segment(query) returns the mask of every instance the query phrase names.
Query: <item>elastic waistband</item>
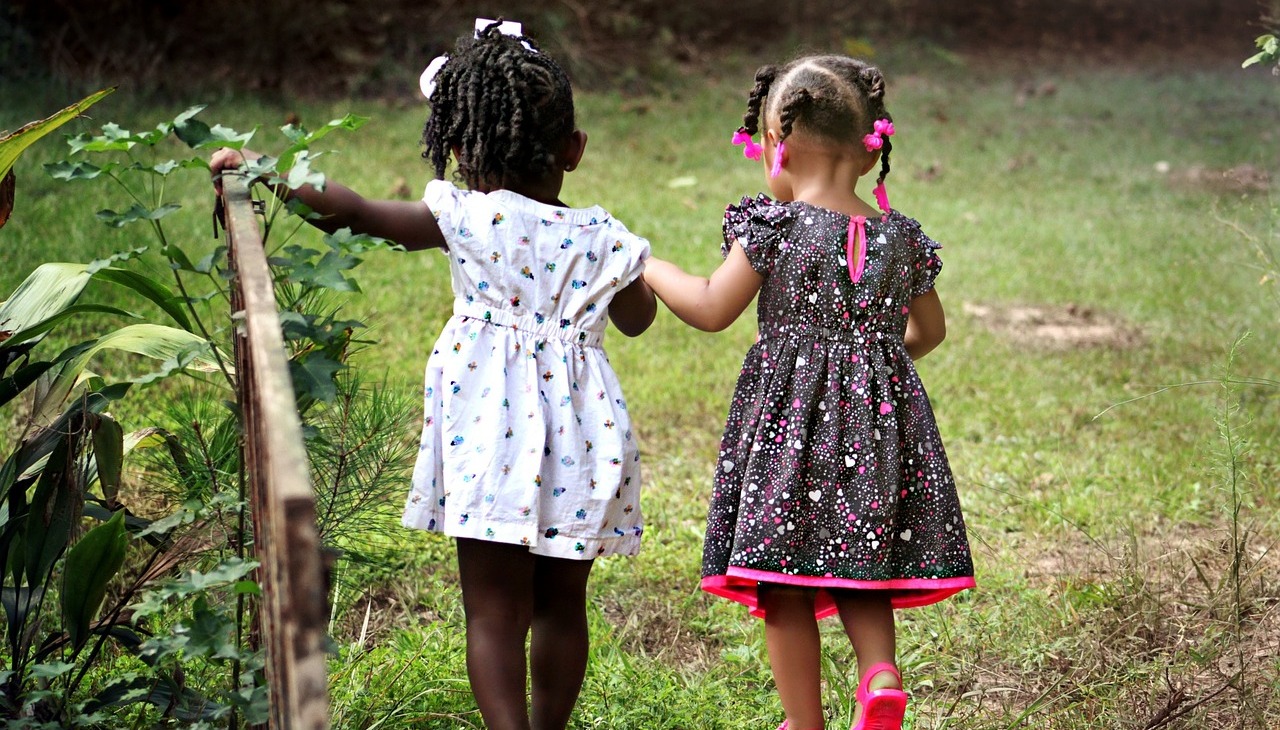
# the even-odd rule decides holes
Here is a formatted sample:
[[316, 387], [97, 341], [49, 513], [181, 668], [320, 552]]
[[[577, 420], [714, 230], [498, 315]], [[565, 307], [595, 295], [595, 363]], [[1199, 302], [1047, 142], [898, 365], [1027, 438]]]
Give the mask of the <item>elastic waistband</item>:
[[877, 331], [866, 331], [839, 329], [802, 324], [793, 326], [772, 328], [767, 330], [762, 329], [759, 333], [759, 340], [795, 338], [800, 339], [814, 339], [838, 341], [853, 344], [861, 344], [885, 341], [902, 341], [902, 335]]
[[600, 347], [603, 341], [603, 331], [596, 331], [574, 327], [560, 320], [544, 319], [540, 323], [535, 314], [518, 314], [505, 309], [487, 306], [479, 303], [469, 303], [464, 300], [454, 300], [453, 312], [455, 316], [480, 320], [489, 324], [504, 327], [539, 338], [562, 341], [567, 344], [589, 347]]

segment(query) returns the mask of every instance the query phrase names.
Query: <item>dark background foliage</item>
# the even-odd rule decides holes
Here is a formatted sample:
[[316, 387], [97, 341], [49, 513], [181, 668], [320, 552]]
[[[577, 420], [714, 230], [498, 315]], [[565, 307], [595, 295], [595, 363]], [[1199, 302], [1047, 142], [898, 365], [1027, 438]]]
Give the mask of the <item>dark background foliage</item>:
[[987, 0], [979, 3], [950, 0], [707, 0], [692, 3], [663, 0], [494, 0], [490, 2], [435, 0], [209, 0], [201, 3], [184, 0], [0, 0], [0, 68], [3, 75], [129, 84], [158, 91], [226, 86], [307, 94], [377, 94], [402, 85], [479, 16], [521, 19], [547, 49], [566, 61], [577, 83], [614, 82], [644, 83], [656, 68], [706, 60], [727, 49], [746, 53], [772, 43], [829, 44], [855, 38], [877, 44], [908, 37], [954, 49], [999, 48], [1073, 53], [1101, 46], [1118, 53], [1145, 46], [1200, 48], [1230, 39], [1232, 47], [1247, 48], [1268, 0]]

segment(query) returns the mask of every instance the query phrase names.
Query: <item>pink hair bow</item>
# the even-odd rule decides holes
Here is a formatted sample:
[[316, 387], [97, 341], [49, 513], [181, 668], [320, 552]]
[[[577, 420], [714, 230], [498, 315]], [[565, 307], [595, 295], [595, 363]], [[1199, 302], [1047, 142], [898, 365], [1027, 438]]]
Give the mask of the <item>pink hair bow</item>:
[[743, 155], [748, 159], [760, 161], [763, 149], [760, 144], [756, 143], [743, 127], [740, 127], [734, 134], [732, 138], [732, 144], [736, 146], [744, 146]]
[[894, 135], [895, 131], [893, 123], [887, 119], [879, 119], [874, 122], [873, 127], [873, 133], [864, 136], [863, 140], [865, 148], [869, 151], [873, 151], [881, 149], [884, 143], [884, 138]]

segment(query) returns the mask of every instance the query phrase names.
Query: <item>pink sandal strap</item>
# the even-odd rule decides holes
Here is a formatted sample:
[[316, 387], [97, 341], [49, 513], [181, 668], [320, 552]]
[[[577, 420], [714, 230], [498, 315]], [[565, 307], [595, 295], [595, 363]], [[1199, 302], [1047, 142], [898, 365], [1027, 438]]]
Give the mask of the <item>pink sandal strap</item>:
[[856, 700], [861, 704], [865, 705], [871, 693], [869, 688], [870, 680], [875, 676], [884, 672], [890, 672], [897, 680], [900, 687], [902, 683], [901, 675], [898, 669], [893, 664], [886, 662], [882, 662], [876, 664], [869, 668], [863, 676], [861, 681], [856, 691]]

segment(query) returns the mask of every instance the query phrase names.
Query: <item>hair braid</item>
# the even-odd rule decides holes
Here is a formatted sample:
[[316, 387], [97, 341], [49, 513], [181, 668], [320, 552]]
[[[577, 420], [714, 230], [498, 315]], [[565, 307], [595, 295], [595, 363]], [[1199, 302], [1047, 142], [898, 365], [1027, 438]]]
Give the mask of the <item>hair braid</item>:
[[779, 143], [791, 135], [795, 122], [805, 110], [813, 106], [815, 99], [814, 95], [805, 87], [793, 87], [787, 94], [786, 99], [782, 103], [779, 114], [780, 130]]
[[[863, 65], [858, 76], [865, 90], [869, 115], [871, 122], [881, 119], [892, 121], [892, 117], [886, 108], [884, 100], [885, 92], [885, 80], [881, 70], [874, 66]], [[892, 149], [892, 142], [890, 137], [884, 136], [881, 150], [880, 171], [877, 180], [878, 184], [882, 184], [890, 171], [890, 157]]]
[[747, 108], [747, 112], [743, 118], [743, 128], [749, 135], [754, 136], [759, 130], [759, 121], [761, 113], [761, 106], [776, 78], [778, 70], [776, 66], [767, 65], [760, 68], [755, 74], [755, 84], [749, 95]]

